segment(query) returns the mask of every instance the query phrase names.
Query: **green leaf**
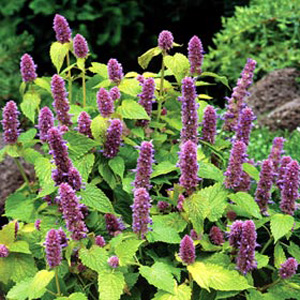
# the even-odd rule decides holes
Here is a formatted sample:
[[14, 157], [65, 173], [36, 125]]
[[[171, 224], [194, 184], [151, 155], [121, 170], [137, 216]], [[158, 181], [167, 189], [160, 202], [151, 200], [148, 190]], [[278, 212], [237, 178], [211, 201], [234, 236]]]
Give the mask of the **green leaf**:
[[93, 65], [89, 68], [89, 72], [90, 71], [94, 73], [98, 74], [102, 77], [104, 78], [108, 78], [108, 75], [107, 66], [104, 64], [96, 62], [92, 62], [91, 65]]
[[106, 250], [105, 249], [98, 246], [94, 245], [89, 250], [84, 248], [80, 249], [79, 253], [79, 257], [84, 265], [89, 268], [97, 272], [100, 272], [104, 270], [109, 268], [107, 261], [108, 259], [108, 255]]
[[261, 216], [259, 207], [252, 196], [244, 192], [237, 192], [239, 193], [227, 195], [232, 201], [236, 203], [238, 207], [244, 211], [245, 213], [246, 214], [251, 217], [252, 216], [256, 218], [261, 219]]
[[127, 78], [123, 79], [119, 86], [118, 86], [120, 91], [125, 94], [129, 95], [135, 98], [136, 98], [139, 93], [140, 93], [141, 89], [141, 87], [139, 83], [135, 78], [131, 79], [125, 79]]
[[280, 214], [276, 214], [271, 217], [271, 221], [270, 223], [271, 227], [271, 231], [274, 238], [274, 243], [275, 243], [282, 237], [288, 233], [289, 233], [292, 228], [294, 224], [294, 219], [293, 217], [289, 215]]
[[124, 173], [125, 169], [125, 163], [122, 157], [118, 156], [114, 157], [114, 158], [109, 160], [108, 164], [109, 166], [113, 171], [116, 175], [120, 176], [120, 178], [123, 178]]
[[168, 268], [164, 263], [160, 262], [155, 262], [151, 267], [145, 266], [141, 266], [139, 269], [140, 273], [143, 277], [147, 279], [148, 282], [158, 288], [172, 294], [175, 294], [175, 290], [174, 288], [175, 286], [172, 274]]
[[152, 175], [151, 173], [151, 178], [154, 178], [161, 175], [167, 174], [174, 171], [178, 169], [174, 164], [168, 161], [164, 161], [156, 165], [154, 165]]
[[141, 119], [150, 120], [150, 118], [145, 110], [141, 105], [136, 102], [132, 100], [124, 100], [123, 102], [122, 100], [122, 105], [118, 107], [117, 112], [121, 114], [123, 118], [128, 119]]
[[290, 242], [290, 244], [288, 248], [287, 249], [291, 256], [292, 255], [299, 263], [300, 261], [300, 247], [294, 243], [292, 242]]
[[19, 151], [17, 147], [17, 145], [6, 145], [5, 148], [6, 154], [7, 154], [12, 157], [16, 157], [15, 158], [20, 156]]
[[105, 140], [106, 133], [110, 123], [109, 123], [107, 119], [104, 118], [100, 115], [99, 115], [91, 121], [91, 128], [92, 134], [95, 140], [102, 144]]
[[116, 179], [116, 177], [111, 169], [108, 164], [107, 161], [103, 161], [103, 162], [99, 164], [98, 169], [99, 172], [101, 176], [108, 184], [113, 191], [115, 189], [117, 184]]
[[40, 96], [40, 95], [35, 92], [27, 92], [23, 97], [23, 101], [20, 106], [21, 106], [22, 111], [26, 117], [30, 119], [33, 123], [35, 123], [35, 119], [36, 113], [41, 101]]
[[221, 76], [212, 72], [204, 72], [199, 76], [207, 76], [216, 78], [218, 80], [223, 84], [229, 89], [230, 89], [228, 82], [228, 80], [225, 76]]
[[86, 188], [85, 189], [80, 191], [79, 194], [82, 197], [81, 202], [89, 207], [97, 210], [103, 213], [115, 213], [112, 205], [109, 199], [102, 191], [94, 185], [90, 184], [86, 184]]
[[78, 170], [82, 177], [84, 182], [87, 182], [88, 180], [89, 175], [92, 170], [94, 164], [95, 158], [94, 154], [93, 153], [89, 153], [85, 155], [77, 160], [76, 159], [73, 163], [76, 169]]
[[85, 58], [77, 58], [77, 66], [81, 71], [85, 71]]
[[32, 281], [32, 278], [28, 278], [23, 281], [20, 282], [10, 289], [7, 295], [7, 298], [13, 300], [24, 300], [28, 298], [28, 294], [29, 286]]
[[222, 170], [221, 170], [214, 165], [213, 164], [201, 161], [200, 160], [199, 165], [198, 176], [201, 178], [212, 179], [219, 182], [223, 182], [224, 180], [224, 176]]
[[118, 271], [111, 272], [107, 271], [101, 271], [103, 272], [99, 272], [98, 280], [99, 290], [100, 296], [99, 294], [99, 299], [102, 300], [119, 300], [121, 295], [122, 295], [124, 286], [125, 284], [124, 274]]
[[138, 58], [138, 62], [140, 66], [144, 69], [146, 69], [148, 66], [153, 57], [154, 57], [160, 54], [162, 51], [159, 47], [155, 47], [150, 49]]
[[250, 288], [245, 277], [241, 276], [237, 271], [232, 270], [228, 270], [219, 265], [211, 264], [205, 264], [201, 262], [195, 262], [195, 263], [187, 266], [188, 271], [190, 272], [193, 278], [201, 288], [203, 288], [209, 291], [211, 287], [216, 290], [226, 291], [237, 290], [244, 290]]
[[115, 252], [118, 257], [120, 261], [120, 266], [124, 266], [128, 264], [134, 263], [133, 257], [141, 244], [145, 241], [142, 240], [132, 239], [128, 240], [126, 240], [121, 242], [121, 243], [116, 246]]
[[51, 92], [51, 86], [49, 80], [48, 80], [44, 77], [40, 77], [42, 78], [36, 78], [34, 82], [36, 85], [49, 92], [50, 94]]
[[15, 239], [15, 225], [16, 221], [13, 221], [8, 224], [2, 227], [2, 228], [0, 231], [0, 244], [3, 244], [9, 247], [10, 245], [14, 243]]
[[257, 252], [255, 252], [255, 258], [257, 262], [257, 269], [260, 269], [268, 265], [269, 259], [270, 258], [266, 255], [263, 255]]
[[71, 294], [68, 298], [70, 300], [88, 300], [87, 296], [82, 293], [78, 292], [76, 293]]
[[53, 64], [56, 68], [58, 74], [59, 74], [65, 58], [70, 49], [70, 43], [65, 43], [63, 44], [59, 42], [53, 42], [50, 48], [50, 57]]
[[259, 180], [259, 172], [256, 167], [251, 164], [247, 163], [243, 163], [243, 171], [247, 173], [250, 177], [254, 179], [258, 182]]
[[16, 252], [20, 253], [31, 254], [31, 251], [30, 251], [28, 242], [24, 241], [17, 241], [15, 242], [9, 246], [9, 251], [12, 252]]
[[34, 128], [32, 128], [30, 129], [25, 132], [21, 133], [19, 137], [18, 138], [18, 142], [24, 143], [29, 142], [36, 136], [37, 132], [38, 131]]
[[189, 73], [190, 65], [187, 57], [181, 53], [177, 53], [173, 56], [168, 55], [164, 57], [164, 62], [167, 68], [172, 72], [175, 77], [178, 84], [181, 84], [182, 79]]
[[23, 152], [22, 150], [22, 155], [24, 159], [28, 162], [32, 164], [34, 164], [36, 160], [43, 157], [43, 155], [39, 152], [31, 148], [27, 148], [26, 150], [25, 148]]
[[190, 287], [185, 284], [184, 284], [177, 286], [177, 284], [175, 284], [174, 294], [171, 294], [162, 290], [159, 290], [155, 295], [153, 299], [154, 300], [190, 300], [192, 295], [191, 287]]
[[279, 269], [281, 264], [285, 262], [286, 260], [286, 256], [284, 251], [282, 247], [279, 243], [276, 243], [275, 247], [274, 248], [274, 264], [277, 269]]
[[157, 216], [153, 216], [154, 220], [159, 220], [159, 222], [163, 223], [167, 227], [169, 227], [176, 230], [176, 232], [181, 232], [185, 229], [187, 225], [187, 221], [183, 219], [181, 215], [177, 213], [169, 213], [169, 214]]

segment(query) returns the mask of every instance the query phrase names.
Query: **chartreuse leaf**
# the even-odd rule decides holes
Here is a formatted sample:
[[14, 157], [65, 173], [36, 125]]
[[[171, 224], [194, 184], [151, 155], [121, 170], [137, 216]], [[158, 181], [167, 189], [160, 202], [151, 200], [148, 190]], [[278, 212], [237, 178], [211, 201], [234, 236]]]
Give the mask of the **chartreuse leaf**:
[[12, 252], [16, 252], [28, 254], [31, 254], [31, 251], [30, 251], [28, 242], [24, 241], [17, 241], [13, 243], [9, 246], [9, 251]]
[[160, 289], [172, 294], [175, 294], [175, 284], [173, 276], [169, 269], [164, 263], [160, 262], [155, 262], [151, 267], [145, 266], [141, 266], [139, 269], [141, 275], [145, 278], [146, 278], [149, 283]]
[[31, 92], [27, 92], [23, 97], [23, 101], [20, 106], [21, 106], [22, 111], [26, 117], [30, 119], [33, 123], [35, 122], [35, 118], [37, 110], [40, 104], [41, 98], [40, 100], [40, 96], [38, 93], [30, 91]]
[[102, 300], [119, 300], [121, 295], [122, 295], [124, 286], [125, 286], [125, 281], [123, 273], [118, 271], [106, 271], [102, 270], [104, 271], [99, 272], [98, 280], [99, 290], [99, 299]]
[[94, 185], [90, 184], [86, 184], [86, 188], [80, 191], [79, 193], [82, 197], [81, 202], [89, 207], [97, 210], [104, 213], [114, 213], [114, 209], [109, 199], [102, 191]]
[[10, 245], [14, 243], [15, 239], [15, 225], [16, 221], [13, 221], [8, 224], [2, 227], [2, 228], [0, 231], [0, 244], [3, 244], [9, 247]]
[[153, 299], [154, 300], [190, 300], [192, 295], [192, 292], [190, 287], [185, 284], [179, 285], [175, 284], [174, 293], [175, 294], [171, 294], [165, 291], [161, 290], [158, 291], [155, 295]]
[[223, 182], [224, 180], [224, 176], [222, 170], [221, 170], [211, 163], [200, 161], [199, 164], [198, 176], [201, 178], [213, 179], [214, 180], [219, 182]]
[[154, 178], [161, 175], [167, 174], [174, 171], [178, 169], [175, 164], [168, 161], [164, 161], [156, 165], [154, 165], [153, 171], [151, 175], [151, 178]]
[[109, 267], [107, 262], [108, 258], [108, 255], [105, 249], [102, 248], [94, 245], [89, 249], [82, 248], [79, 252], [79, 257], [84, 265], [89, 268], [99, 273], [100, 272], [106, 269]]
[[290, 244], [288, 248], [287, 249], [291, 256], [292, 255], [299, 263], [300, 261], [300, 247], [294, 243], [292, 242], [290, 242]]
[[124, 265], [130, 264], [134, 262], [133, 257], [141, 244], [145, 241], [141, 240], [133, 239], [123, 240], [120, 244], [119, 243], [116, 247], [115, 252], [119, 259], [121, 267], [122, 266], [126, 266]]
[[243, 163], [243, 171], [244, 171], [251, 177], [257, 181], [259, 181], [259, 172], [256, 167], [251, 164], [247, 163]]
[[59, 74], [64, 61], [64, 59], [70, 49], [71, 45], [70, 43], [67, 43], [53, 42], [50, 48], [50, 57], [53, 64], [56, 68], [58, 74]]
[[51, 93], [50, 77], [48, 81], [46, 77], [39, 77], [34, 80], [34, 83], [38, 86], [47, 91], [50, 93]]
[[140, 66], [144, 69], [146, 69], [148, 66], [153, 57], [157, 56], [158, 55], [162, 52], [161, 48], [157, 47], [149, 49], [149, 50], [139, 57], [138, 58], [138, 62]]
[[94, 166], [95, 157], [93, 153], [87, 153], [89, 154], [85, 154], [84, 156], [73, 162], [74, 165], [82, 176], [83, 181], [87, 182], [89, 175], [92, 170], [93, 164]]
[[141, 87], [138, 81], [134, 78], [130, 79], [123, 79], [120, 85], [118, 86], [120, 91], [125, 94], [129, 95], [135, 98], [136, 98], [139, 93], [140, 93], [141, 89]]
[[29, 142], [36, 136], [37, 132], [38, 131], [34, 128], [32, 128], [30, 129], [25, 132], [21, 133], [19, 137], [18, 138], [18, 142], [20, 142], [24, 143]]
[[[176, 230], [176, 232], [181, 232], [186, 228], [187, 224], [187, 222], [183, 219], [181, 215], [177, 213], [170, 213], [165, 215], [159, 216], [160, 223], [161, 222], [165, 224], [165, 226], [172, 228]], [[154, 217], [155, 221], [157, 217]]]
[[17, 300], [29, 298], [30, 299], [35, 299], [40, 298], [45, 294], [47, 285], [48, 285], [54, 276], [54, 271], [41, 270], [32, 278], [28, 278], [15, 285], [9, 292], [7, 296], [8, 296], [9, 299], [17, 299]]
[[100, 143], [104, 143], [105, 139], [106, 132], [109, 126], [109, 121], [100, 115], [98, 116], [92, 120], [91, 125], [91, 129], [94, 139]]
[[189, 73], [190, 64], [186, 56], [180, 53], [177, 53], [173, 56], [168, 55], [164, 57], [164, 62], [167, 68], [172, 72], [175, 77], [178, 84], [181, 84], [182, 79]]
[[201, 76], [206, 76], [213, 77], [220, 81], [223, 84], [229, 89], [230, 89], [227, 78], [225, 76], [221, 76], [215, 73], [211, 72], [205, 72], [201, 73]]
[[29, 163], [33, 164], [37, 161], [36, 160], [43, 157], [43, 155], [39, 152], [31, 148], [27, 148], [22, 151], [22, 155], [25, 161], [29, 162]]
[[114, 158], [109, 160], [108, 164], [109, 166], [116, 175], [120, 176], [120, 178], [123, 178], [124, 173], [125, 169], [125, 163], [122, 157], [118, 156], [114, 157]]
[[274, 243], [275, 243], [282, 237], [288, 233], [289, 233], [292, 228], [294, 224], [294, 219], [293, 217], [289, 215], [280, 214], [276, 214], [271, 217], [271, 221], [270, 223], [271, 227], [271, 231], [274, 238]]
[[68, 297], [59, 297], [54, 300], [88, 300], [87, 296], [80, 292], [76, 292], [78, 293], [73, 293]]
[[279, 243], [276, 243], [275, 247], [274, 248], [274, 264], [276, 268], [280, 268], [280, 265], [286, 261], [286, 256], [284, 251], [282, 247]]
[[278, 300], [291, 299], [295, 299], [300, 300], [300, 292], [299, 294], [300, 286], [297, 284], [292, 282], [288, 284], [281, 283], [274, 286], [269, 289], [268, 290], [268, 294], [266, 295], [264, 300]]
[[255, 258], [257, 262], [257, 269], [260, 269], [268, 265], [269, 259], [270, 258], [266, 255], [261, 254], [257, 252], [255, 252]]
[[117, 111], [123, 118], [128, 119], [141, 119], [150, 120], [150, 118], [144, 108], [139, 104], [133, 100], [124, 100], [123, 102], [122, 100], [122, 105], [118, 107]]
[[96, 62], [92, 62], [91, 64], [92, 66], [88, 69], [92, 72], [98, 74], [102, 77], [104, 78], [108, 78], [108, 75], [107, 66], [104, 64]]
[[242, 276], [236, 271], [232, 270], [228, 270], [219, 265], [211, 264], [205, 264], [201, 262], [195, 262], [195, 263], [187, 266], [188, 271], [190, 272], [193, 278], [201, 288], [203, 288], [209, 291], [211, 287], [216, 290], [226, 291], [237, 290], [243, 290], [247, 289], [251, 287], [247, 282], [246, 278]]

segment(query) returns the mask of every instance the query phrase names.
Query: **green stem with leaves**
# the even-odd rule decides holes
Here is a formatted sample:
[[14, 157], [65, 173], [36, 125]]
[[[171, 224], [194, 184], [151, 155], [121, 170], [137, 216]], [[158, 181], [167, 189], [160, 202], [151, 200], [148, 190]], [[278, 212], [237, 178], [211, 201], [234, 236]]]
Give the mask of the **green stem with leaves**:
[[86, 81], [85, 74], [85, 67], [82, 71], [82, 81], [83, 97], [83, 107], [87, 106], [86, 105], [86, 84], [85, 79]]
[[60, 296], [61, 294], [60, 286], [59, 283], [58, 272], [58, 268], [56, 268], [55, 271], [55, 278], [57, 290], [57, 295]]
[[280, 281], [281, 283], [281, 278], [278, 278], [278, 279], [271, 283], [264, 286], [260, 288], [257, 289], [262, 292], [275, 285], [279, 283]]
[[28, 187], [31, 192], [31, 190], [30, 183], [28, 178], [26, 174], [23, 166], [17, 158], [14, 158], [14, 160], [24, 180], [24, 181]]
[[164, 80], [164, 76], [165, 68], [164, 58], [166, 54], [166, 53], [163, 49], [162, 56], [162, 62], [161, 71], [160, 86], [159, 95], [158, 104], [157, 121], [158, 122], [159, 122], [161, 115], [162, 106], [163, 100]]
[[69, 68], [68, 71], [68, 82], [69, 92], [68, 97], [69, 95], [69, 101], [71, 105], [72, 101], [72, 79], [70, 65], [70, 58], [69, 51], [66, 56], [67, 62], [67, 67]]

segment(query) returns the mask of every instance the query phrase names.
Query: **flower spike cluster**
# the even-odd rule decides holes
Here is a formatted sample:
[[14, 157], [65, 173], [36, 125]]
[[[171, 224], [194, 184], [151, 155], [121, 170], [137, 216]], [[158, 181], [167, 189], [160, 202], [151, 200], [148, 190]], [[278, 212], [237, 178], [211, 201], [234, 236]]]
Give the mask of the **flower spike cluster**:
[[239, 220], [236, 220], [230, 227], [229, 242], [230, 246], [234, 248], [234, 249], [238, 249], [240, 245], [241, 236], [242, 232], [243, 222]]
[[45, 250], [46, 252], [46, 256], [49, 267], [52, 268], [59, 266], [62, 260], [62, 249], [60, 236], [57, 230], [53, 229], [49, 230], [46, 236], [45, 244], [46, 248]]
[[195, 247], [192, 239], [189, 235], [185, 235], [181, 241], [180, 244], [179, 256], [183, 262], [184, 263], [188, 265], [194, 263], [195, 261], [196, 256], [195, 253]]
[[114, 112], [114, 104], [113, 100], [110, 95], [110, 94], [106, 89], [102, 88], [101, 87], [97, 93], [97, 103], [99, 111], [102, 116], [102, 117], [107, 118]]
[[63, 43], [61, 44], [67, 43], [71, 41], [71, 30], [67, 21], [64, 17], [58, 14], [56, 14], [54, 18], [53, 27], [54, 30], [56, 34], [56, 38], [58, 42]]
[[275, 174], [277, 176], [279, 170], [279, 166], [281, 158], [281, 154], [282, 155], [284, 151], [283, 152], [284, 143], [285, 139], [281, 137], [275, 137], [273, 141], [273, 142], [270, 154], [268, 158], [272, 160]]
[[283, 156], [280, 162], [280, 166], [278, 174], [277, 182], [276, 183], [280, 190], [282, 190], [284, 182], [284, 178], [287, 167], [287, 166], [292, 160], [293, 159], [289, 156]]
[[203, 120], [202, 125], [202, 135], [201, 139], [206, 142], [213, 144], [215, 143], [216, 130], [217, 116], [215, 109], [210, 105], [208, 105], [204, 110]]
[[282, 212], [288, 214], [293, 215], [296, 209], [296, 201], [299, 197], [299, 165], [297, 161], [293, 160], [287, 165], [281, 192], [281, 197], [280, 208]]
[[[237, 192], [246, 192], [250, 190], [251, 186], [251, 177], [244, 171], [243, 170], [240, 183], [234, 188], [234, 191]], [[249, 164], [254, 165], [254, 160], [248, 160], [244, 161]]]
[[131, 206], [133, 214], [132, 215], [133, 222], [132, 227], [134, 232], [140, 236], [142, 238], [144, 238], [146, 234], [149, 230], [149, 224], [151, 225], [152, 224], [152, 220], [150, 217], [151, 199], [149, 195], [149, 194], [145, 188], [137, 188], [134, 192], [134, 202], [132, 206]]
[[193, 75], [200, 75], [202, 72], [201, 68], [203, 60], [203, 53], [204, 53], [202, 44], [200, 39], [195, 35], [190, 40], [188, 46], [188, 57], [190, 64], [190, 73]]
[[170, 50], [173, 46], [174, 39], [172, 33], [166, 29], [159, 34], [158, 41], [158, 45], [162, 50], [166, 51]]
[[259, 180], [255, 194], [255, 200], [260, 208], [261, 213], [265, 215], [267, 214], [268, 203], [269, 203], [271, 196], [271, 190], [273, 182], [274, 176], [273, 164], [271, 160], [267, 159], [263, 161], [259, 178]]
[[57, 118], [61, 125], [65, 125], [68, 127], [72, 125], [71, 116], [68, 112], [69, 112], [70, 108], [68, 99], [67, 98], [67, 94], [64, 80], [57, 74], [52, 77], [51, 83], [51, 87], [52, 95], [54, 100], [53, 105], [55, 109], [57, 116]]
[[241, 141], [235, 141], [233, 145], [230, 155], [229, 162], [226, 172], [224, 174], [226, 177], [224, 183], [226, 187], [227, 188], [231, 188], [233, 189], [237, 187], [240, 183], [242, 179], [243, 172], [242, 165], [245, 161], [246, 155], [246, 145]]
[[4, 108], [3, 109], [3, 116], [2, 123], [4, 134], [4, 139], [5, 143], [10, 144], [15, 144], [17, 141], [19, 135], [19, 131], [18, 128], [20, 123], [19, 122], [18, 118], [19, 112], [17, 108], [17, 106], [15, 102], [11, 100], [11, 101], [7, 102]]
[[110, 80], [116, 84], [119, 85], [124, 76], [123, 71], [122, 65], [115, 59], [113, 59], [113, 58], [109, 60], [107, 65], [108, 71], [108, 75]]
[[63, 211], [63, 216], [66, 222], [67, 228], [72, 234], [71, 237], [75, 240], [79, 240], [86, 237], [87, 228], [83, 220], [84, 218], [80, 208], [80, 204], [78, 199], [76, 196], [75, 192], [72, 188], [68, 183], [62, 183], [59, 187], [59, 193], [60, 197], [59, 201]]
[[115, 269], [116, 268], [119, 266], [119, 258], [116, 256], [112, 256], [108, 259], [108, 263], [111, 267]]
[[[139, 97], [139, 104], [144, 108], [147, 113], [149, 117], [151, 117], [152, 109], [152, 103], [154, 98], [155, 86], [155, 82], [153, 78], [147, 78], [142, 85], [142, 93], [138, 95]], [[139, 120], [135, 123], [139, 126], [141, 126], [146, 127], [149, 123], [151, 121], [147, 120]]]
[[103, 155], [108, 158], [112, 158], [116, 156], [118, 154], [121, 143], [121, 139], [123, 128], [121, 121], [118, 119], [112, 119], [109, 127], [107, 130], [106, 137], [106, 141], [104, 145], [104, 148]]
[[78, 58], [86, 58], [88, 54], [89, 51], [87, 42], [85, 38], [81, 35], [80, 34], [76, 34], [75, 38], [74, 36], [73, 44], [75, 56]]
[[148, 190], [151, 189], [150, 178], [150, 177], [152, 173], [152, 165], [154, 161], [154, 151], [153, 147], [152, 142], [149, 142], [145, 141], [141, 143], [139, 157], [137, 161], [137, 164], [135, 180], [133, 184], [136, 189], [138, 188], [142, 188], [142, 187]]
[[106, 228], [109, 234], [113, 236], [115, 236], [126, 228], [121, 218], [118, 218], [112, 214], [108, 214], [110, 213], [106, 214], [105, 213], [105, 218]]
[[290, 256], [282, 265], [281, 263], [281, 267], [279, 270], [279, 275], [282, 279], [286, 279], [290, 278], [294, 275], [296, 274], [298, 266], [297, 260], [295, 258], [291, 257]]
[[99, 246], [100, 247], [104, 247], [106, 244], [104, 237], [103, 237], [100, 235], [99, 235], [95, 237], [95, 244]]
[[213, 244], [217, 245], [221, 245], [225, 242], [224, 237], [224, 235], [220, 228], [216, 226], [213, 226], [210, 231], [209, 235], [210, 239], [211, 240]]
[[37, 67], [34, 62], [32, 57], [28, 54], [27, 53], [22, 56], [20, 64], [20, 69], [22, 77], [22, 80], [25, 82], [32, 82], [37, 78], [36, 69]]
[[0, 258], [4, 258], [8, 256], [9, 255], [9, 251], [7, 247], [3, 244], [0, 244]]
[[91, 129], [91, 120], [90, 115], [86, 112], [84, 111], [80, 113], [78, 117], [78, 132], [90, 138], [94, 138], [93, 137]]
[[115, 101], [121, 98], [121, 94], [119, 89], [116, 85], [115, 87], [112, 87], [109, 92], [109, 94], [112, 100]]
[[247, 90], [250, 86], [252, 84], [253, 74], [256, 64], [256, 60], [248, 59], [246, 64], [241, 74], [241, 78], [238, 79], [237, 86], [233, 90], [231, 97], [228, 101], [227, 110], [224, 116], [225, 122], [222, 128], [227, 131], [235, 131], [238, 123], [239, 116], [241, 111], [244, 107], [244, 100], [247, 95]]
[[253, 112], [251, 108], [247, 107], [241, 111], [237, 127], [236, 136], [236, 140], [243, 141], [247, 146], [249, 143], [251, 130], [253, 125], [253, 121], [255, 120], [255, 117]]
[[48, 132], [48, 130], [54, 126], [54, 119], [53, 115], [51, 111], [48, 107], [44, 107], [40, 110], [38, 124], [39, 131], [39, 135], [40, 139], [43, 143], [47, 142]]

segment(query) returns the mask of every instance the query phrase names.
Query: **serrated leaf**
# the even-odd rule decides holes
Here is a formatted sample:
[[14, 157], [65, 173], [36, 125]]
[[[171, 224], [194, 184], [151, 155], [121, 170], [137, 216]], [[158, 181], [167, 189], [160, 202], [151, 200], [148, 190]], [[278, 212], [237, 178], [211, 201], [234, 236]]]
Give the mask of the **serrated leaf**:
[[270, 223], [271, 227], [271, 231], [274, 238], [274, 243], [275, 243], [282, 237], [288, 233], [289, 233], [292, 228], [294, 224], [294, 219], [293, 217], [289, 215], [280, 214], [276, 214], [271, 217], [271, 221]]
[[42, 77], [40, 78], [36, 78], [34, 82], [36, 85], [49, 92], [50, 93], [51, 93], [51, 89], [50, 80], [45, 79], [47, 78]]
[[201, 161], [200, 160], [199, 165], [198, 176], [201, 178], [211, 179], [215, 180], [219, 182], [223, 182], [224, 180], [224, 176], [222, 170], [221, 170], [214, 165], [213, 164]]
[[107, 262], [108, 258], [108, 255], [106, 250], [105, 249], [95, 245], [89, 249], [81, 248], [79, 252], [79, 257], [84, 265], [89, 268], [97, 272], [101, 272], [109, 267]]
[[82, 71], [85, 71], [85, 58], [77, 58], [77, 63], [76, 63], [78, 68]]
[[269, 259], [270, 258], [266, 255], [261, 254], [257, 252], [255, 252], [255, 259], [257, 262], [257, 269], [260, 269], [268, 265]]
[[67, 43], [53, 42], [50, 48], [50, 57], [53, 64], [56, 68], [58, 74], [59, 74], [65, 58], [70, 49], [70, 43]]
[[118, 156], [114, 157], [114, 158], [109, 160], [108, 164], [109, 166], [113, 171], [116, 175], [120, 176], [120, 178], [123, 178], [124, 173], [125, 169], [125, 163], [122, 157]]
[[153, 57], [157, 56], [157, 55], [161, 54], [162, 50], [158, 47], [155, 47], [150, 49], [138, 58], [138, 62], [140, 66], [144, 69], [146, 69], [148, 66]]
[[158, 164], [153, 166], [153, 171], [151, 175], [151, 178], [154, 178], [161, 175], [167, 174], [173, 171], [178, 169], [175, 164], [172, 163], [168, 161], [164, 161]]
[[89, 175], [92, 170], [94, 164], [95, 158], [94, 154], [93, 153], [89, 153], [85, 155], [77, 160], [76, 159], [73, 163], [75, 167], [79, 172], [81, 175], [84, 182], [87, 182], [88, 180]]
[[277, 269], [279, 269], [281, 264], [285, 262], [286, 260], [286, 256], [284, 251], [282, 247], [279, 243], [276, 243], [275, 247], [274, 248], [274, 264]]
[[41, 270], [33, 278], [29, 288], [28, 298], [31, 299], [41, 298], [44, 294], [46, 292], [46, 288], [54, 276], [54, 271]]
[[37, 159], [35, 162], [34, 168], [36, 173], [36, 175], [39, 179], [42, 190], [52, 191], [52, 193], [55, 189], [54, 182], [52, 178], [52, 171], [55, 167], [54, 164], [51, 164], [50, 160], [42, 157], [42, 158]]
[[10, 289], [7, 295], [7, 298], [13, 300], [24, 300], [28, 298], [28, 294], [29, 286], [32, 280], [32, 278], [28, 278], [23, 281], [20, 282]]
[[299, 263], [300, 261], [300, 247], [294, 243], [292, 242], [290, 242], [290, 244], [288, 248], [287, 249], [291, 256], [292, 255]]
[[23, 100], [20, 106], [22, 111], [26, 117], [30, 119], [33, 123], [35, 123], [35, 119], [36, 113], [41, 101], [40, 96], [40, 95], [35, 92], [28, 92], [23, 96]]
[[123, 79], [119, 86], [118, 85], [119, 90], [123, 93], [131, 96], [135, 98], [136, 98], [139, 93], [140, 93], [141, 89], [141, 87], [138, 81], [134, 78], [135, 79]]
[[202, 77], [206, 76], [213, 77], [217, 79], [222, 83], [229, 89], [230, 89], [228, 82], [228, 80], [225, 76], [221, 76], [215, 73], [211, 72], [204, 72], [200, 74], [202, 75], [200, 76], [204, 76]]
[[23, 153], [22, 151], [22, 155], [24, 159], [24, 160], [32, 164], [34, 164], [36, 160], [43, 157], [42, 154], [35, 150], [31, 148], [26, 148], [28, 149], [24, 149]]
[[32, 128], [30, 129], [25, 132], [21, 133], [19, 137], [18, 138], [18, 142], [25, 143], [30, 141], [36, 136], [37, 132], [38, 131], [34, 128]]
[[178, 232], [182, 232], [186, 227], [187, 225], [187, 221], [183, 219], [181, 215], [177, 213], [169, 213], [169, 214], [157, 216], [153, 216], [153, 217], [155, 221], [159, 218], [159, 222], [163, 223], [167, 227], [173, 228], [174, 229]]
[[100, 115], [98, 116], [92, 120], [91, 124], [91, 128], [92, 134], [95, 140], [102, 144], [103, 144], [105, 140], [105, 136], [110, 123], [108, 122], [109, 121]]
[[142, 240], [130, 239], [131, 240], [126, 240], [121, 242], [121, 243], [116, 246], [115, 252], [118, 257], [120, 261], [120, 266], [124, 266], [126, 265], [134, 262], [133, 257], [141, 244], [145, 241]]
[[98, 170], [101, 176], [108, 184], [113, 191], [115, 189], [117, 184], [116, 177], [111, 169], [108, 164], [107, 161], [103, 161], [103, 163], [100, 163], [98, 167]]
[[172, 294], [175, 294], [175, 288], [174, 290], [175, 285], [174, 283], [173, 276], [170, 272], [169, 270], [164, 263], [160, 262], [156, 262], [155, 264], [150, 267], [146, 266], [141, 266], [139, 269], [140, 273], [143, 277], [147, 279], [148, 282], [158, 288], [168, 292]]
[[201, 262], [195, 262], [195, 263], [187, 266], [188, 271], [190, 272], [193, 278], [201, 288], [203, 288], [209, 291], [211, 287], [216, 290], [226, 291], [237, 290], [244, 290], [250, 288], [245, 277], [241, 276], [237, 271], [232, 270], [228, 270], [219, 265], [211, 264], [205, 264]]
[[167, 68], [172, 71], [172, 72], [175, 77], [178, 84], [181, 84], [182, 79], [186, 76], [189, 72], [190, 65], [187, 57], [181, 53], [177, 53], [173, 56], [168, 55], [164, 57], [164, 62]]
[[247, 173], [250, 177], [254, 179], [258, 182], [259, 180], [259, 172], [256, 167], [251, 164], [247, 163], [243, 163], [243, 171]]
[[245, 211], [249, 216], [252, 216], [259, 219], [261, 218], [260, 210], [259, 207], [252, 196], [244, 192], [237, 192], [239, 193], [227, 195], [232, 201], [236, 203], [238, 207]]
[[91, 184], [87, 184], [85, 189], [80, 191], [79, 194], [82, 197], [81, 202], [89, 207], [97, 210], [103, 213], [115, 213], [112, 205], [109, 199], [102, 191], [94, 185]]
[[9, 247], [15, 240], [15, 221], [13, 221], [8, 224], [3, 226], [1, 230], [0, 231], [0, 244], [3, 244]]
[[99, 299], [102, 300], [119, 300], [121, 295], [122, 295], [124, 286], [125, 285], [125, 281], [123, 273], [117, 271], [113, 272], [105, 271], [101, 271], [103, 272], [99, 272], [98, 280], [99, 290], [100, 296], [99, 294]]
[[94, 73], [98, 74], [102, 77], [104, 78], [108, 78], [108, 76], [107, 65], [100, 63], [96, 62], [92, 62], [91, 65], [93, 65], [89, 68], [89, 72], [90, 71]]
[[17, 241], [13, 243], [9, 246], [9, 251], [12, 252], [16, 252], [20, 253], [31, 254], [31, 251], [30, 251], [28, 242], [24, 241]]
[[174, 291], [174, 295], [169, 293], [162, 290], [159, 290], [155, 295], [153, 299], [154, 300], [190, 300], [192, 295], [192, 292], [191, 287], [190, 287], [185, 284], [184, 284], [177, 286], [177, 284], [176, 283]]
[[6, 155], [7, 154], [12, 157], [16, 158], [20, 156], [19, 149], [18, 151], [17, 145], [6, 145], [5, 148]]
[[136, 102], [132, 100], [124, 100], [123, 102], [122, 100], [122, 105], [118, 107], [117, 112], [122, 115], [123, 118], [128, 119], [141, 119], [150, 120], [150, 118], [145, 110], [141, 105]]

